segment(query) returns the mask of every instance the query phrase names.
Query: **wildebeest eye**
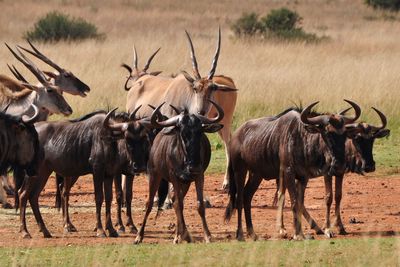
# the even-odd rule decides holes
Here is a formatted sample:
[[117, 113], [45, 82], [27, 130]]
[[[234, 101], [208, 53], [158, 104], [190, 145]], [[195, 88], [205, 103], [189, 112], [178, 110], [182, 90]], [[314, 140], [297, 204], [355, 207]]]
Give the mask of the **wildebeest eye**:
[[54, 92], [54, 90], [50, 88], [46, 88], [46, 92], [50, 93]]

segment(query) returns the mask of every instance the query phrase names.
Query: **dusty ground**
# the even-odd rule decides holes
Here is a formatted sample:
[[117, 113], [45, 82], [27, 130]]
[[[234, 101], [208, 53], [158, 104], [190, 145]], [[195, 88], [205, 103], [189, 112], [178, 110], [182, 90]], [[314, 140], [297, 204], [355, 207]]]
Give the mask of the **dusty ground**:
[[[134, 235], [127, 233], [123, 234], [118, 238], [96, 238], [93, 229], [95, 225], [95, 215], [93, 189], [91, 176], [81, 178], [73, 188], [70, 200], [71, 206], [70, 212], [72, 221], [77, 228], [79, 232], [65, 235], [63, 234], [61, 214], [54, 208], [54, 176], [50, 179], [40, 198], [41, 210], [48, 228], [53, 235], [53, 239], [44, 239], [39, 231], [30, 208], [28, 208], [28, 228], [33, 237], [31, 240], [23, 240], [18, 232], [19, 226], [19, 217], [14, 210], [0, 210], [0, 246], [59, 246], [75, 244], [124, 243], [133, 243]], [[400, 234], [400, 207], [398, 203], [400, 192], [400, 176], [382, 177], [349, 175], [345, 178], [342, 211], [342, 219], [349, 234], [345, 237], [376, 236], [391, 236]], [[207, 209], [206, 214], [213, 240], [218, 242], [234, 239], [237, 219], [235, 214], [230, 223], [225, 224], [222, 219], [228, 196], [219, 190], [222, 182], [222, 175], [206, 176], [205, 195], [209, 196], [213, 208]], [[253, 221], [256, 233], [263, 239], [270, 239], [276, 237], [275, 223], [276, 209], [271, 207], [272, 200], [275, 190], [275, 182], [269, 181], [263, 181], [253, 200]], [[174, 210], [167, 210], [154, 222], [155, 208], [147, 224], [144, 243], [165, 243], [172, 242], [173, 234], [171, 226], [176, 220]], [[306, 192], [306, 207], [322, 228], [324, 220], [324, 193], [323, 178], [311, 180]], [[203, 236], [200, 219], [197, 213], [194, 186], [193, 184], [185, 201], [185, 218], [189, 229], [196, 242], [201, 242]], [[134, 199], [133, 204], [135, 224], [138, 228], [142, 219], [147, 193], [147, 182], [144, 176], [139, 176], [134, 183]], [[293, 235], [291, 211], [286, 207], [284, 216], [288, 234]], [[305, 231], [312, 234], [318, 239], [325, 237], [315, 235], [304, 222]], [[353, 217], [357, 223], [349, 223]], [[112, 214], [115, 216], [115, 202]]]

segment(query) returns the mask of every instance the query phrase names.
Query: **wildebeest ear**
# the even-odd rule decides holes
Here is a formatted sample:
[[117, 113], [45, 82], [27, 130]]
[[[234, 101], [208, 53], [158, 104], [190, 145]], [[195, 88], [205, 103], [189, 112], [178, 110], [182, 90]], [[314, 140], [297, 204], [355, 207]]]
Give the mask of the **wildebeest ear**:
[[389, 136], [390, 132], [390, 130], [388, 129], [382, 129], [380, 130], [376, 133], [374, 135], [375, 138], [382, 138], [388, 136]]
[[312, 125], [304, 124], [305, 128], [308, 132], [314, 134], [319, 133], [323, 130], [322, 129], [315, 125]]
[[214, 124], [205, 124], [201, 127], [203, 127], [203, 131], [207, 133], [214, 133], [220, 130], [224, 127], [224, 125], [216, 123], [212, 123]]

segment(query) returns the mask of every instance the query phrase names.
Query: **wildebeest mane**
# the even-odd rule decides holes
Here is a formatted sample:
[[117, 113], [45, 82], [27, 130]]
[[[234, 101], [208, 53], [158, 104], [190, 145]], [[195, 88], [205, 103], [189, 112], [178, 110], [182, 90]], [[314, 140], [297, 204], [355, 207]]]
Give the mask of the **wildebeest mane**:
[[84, 121], [98, 114], [106, 114], [106, 111], [102, 110], [97, 110], [82, 116], [78, 118], [68, 120], [71, 122], [77, 122]]

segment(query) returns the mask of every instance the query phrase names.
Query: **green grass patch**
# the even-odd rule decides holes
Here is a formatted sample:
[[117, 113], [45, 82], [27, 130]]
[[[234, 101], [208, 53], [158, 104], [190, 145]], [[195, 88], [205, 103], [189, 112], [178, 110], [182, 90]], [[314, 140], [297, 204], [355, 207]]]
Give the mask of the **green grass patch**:
[[38, 248], [0, 248], [0, 266], [45, 266], [155, 266], [179, 266], [183, 265], [206, 266], [264, 266], [268, 265], [279, 266], [393, 266], [399, 265], [400, 255], [399, 247], [400, 243], [400, 238], [358, 238], [353, 239], [314, 240], [301, 242], [286, 241], [232, 242], [205, 244], [190, 244], [174, 245], [170, 244], [154, 245], [147, 244], [136, 246], [128, 244], [118, 245], [74, 246]]

